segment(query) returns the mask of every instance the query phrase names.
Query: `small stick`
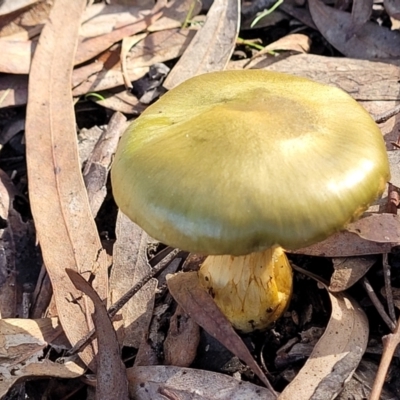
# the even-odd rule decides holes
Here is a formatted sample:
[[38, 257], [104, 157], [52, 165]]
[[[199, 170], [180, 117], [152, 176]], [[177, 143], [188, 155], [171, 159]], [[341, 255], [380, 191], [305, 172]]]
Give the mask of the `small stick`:
[[382, 388], [385, 382], [386, 376], [395, 351], [397, 347], [400, 342], [400, 317], [393, 331], [394, 332], [387, 335], [382, 338], [383, 344], [383, 351], [377, 374], [373, 385], [371, 394], [369, 400], [379, 400], [381, 394]]
[[362, 284], [366, 291], [370, 299], [374, 305], [381, 317], [392, 332], [394, 331], [396, 326], [395, 324], [388, 315], [385, 310], [383, 306], [376, 295], [370, 283], [366, 277], [364, 276], [362, 280]]
[[[127, 292], [108, 309], [108, 314], [110, 318], [114, 317], [119, 310], [151, 279], [154, 277], [166, 267], [178, 253], [180, 249], [174, 249], [162, 260], [142, 279]], [[95, 333], [93, 328], [87, 335], [76, 343], [71, 349], [66, 352], [65, 357], [68, 357], [76, 354], [81, 351], [89, 344], [90, 340], [94, 337]]]
[[392, 321], [396, 321], [396, 317], [394, 304], [393, 299], [393, 293], [391, 285], [391, 267], [389, 263], [388, 262], [388, 254], [384, 252], [383, 257], [383, 269], [384, 275], [385, 289], [386, 297], [388, 308], [389, 315], [392, 320]]
[[391, 118], [399, 113], [400, 113], [400, 104], [393, 108], [376, 116], [373, 117], [376, 123], [381, 123], [385, 122]]

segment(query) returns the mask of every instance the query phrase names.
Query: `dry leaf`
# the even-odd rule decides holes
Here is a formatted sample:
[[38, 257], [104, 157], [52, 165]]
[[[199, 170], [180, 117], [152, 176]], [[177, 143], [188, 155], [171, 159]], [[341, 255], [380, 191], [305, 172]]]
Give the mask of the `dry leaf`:
[[[344, 58], [332, 57], [326, 57], [308, 54], [298, 54], [279, 61], [265, 68], [269, 70], [284, 72], [312, 79], [318, 82], [339, 87], [357, 100], [400, 100], [397, 81], [400, 74], [400, 63], [394, 60], [390, 63]], [[263, 66], [257, 64], [255, 67], [263, 68]]]
[[[144, 76], [148, 71], [150, 65], [166, 61], [180, 56], [189, 44], [195, 32], [188, 30], [174, 30], [156, 32], [148, 36], [133, 48], [132, 48], [127, 57], [127, 71], [129, 80], [134, 81]], [[74, 71], [73, 76], [74, 96], [78, 96], [93, 91], [98, 91], [124, 85], [124, 81], [119, 58], [119, 49], [115, 52], [110, 52], [99, 60], [87, 66], [82, 67]], [[1, 80], [0, 82], [0, 91], [1, 89]]]
[[133, 6], [132, 3], [128, 5], [114, 5], [102, 3], [96, 3], [98, 4], [93, 4], [87, 7], [82, 18], [82, 25], [80, 29], [80, 36], [86, 38], [100, 36], [109, 33], [118, 28], [132, 24], [150, 14], [151, 11], [137, 6]]
[[185, 313], [182, 307], [178, 305], [173, 316], [171, 318], [167, 336], [164, 342], [164, 364], [182, 367], [189, 367], [195, 359], [197, 352], [197, 348], [200, 341], [200, 329], [197, 323]]
[[340, 292], [346, 290], [353, 285], [366, 274], [371, 267], [375, 264], [377, 260], [377, 256], [365, 256], [363, 257], [354, 257], [346, 258], [342, 257], [333, 259], [334, 272], [331, 277], [329, 289], [332, 292]]
[[[391, 183], [397, 187], [400, 187], [400, 151], [396, 150], [392, 150], [394, 151], [388, 151], [388, 156], [390, 167], [390, 172], [391, 176], [390, 179], [390, 183]], [[395, 133], [398, 134], [398, 132]]]
[[360, 256], [387, 253], [391, 251], [392, 245], [391, 243], [379, 243], [367, 240], [362, 238], [356, 234], [347, 231], [343, 231], [332, 235], [324, 241], [317, 243], [305, 248], [295, 250], [290, 252], [297, 254], [303, 254], [312, 256], [329, 257], [343, 257]]
[[151, 25], [148, 29], [151, 32], [162, 30], [177, 28], [180, 28], [187, 19], [191, 19], [197, 15], [201, 11], [202, 5], [201, 1], [197, 0], [174, 0], [169, 3], [165, 9], [162, 17], [157, 21]]
[[279, 397], [279, 400], [310, 400], [333, 399], [342, 389], [344, 384], [351, 376], [358, 365], [367, 346], [369, 329], [367, 317], [357, 303], [351, 298], [344, 294], [333, 294], [329, 293], [332, 306], [332, 311], [330, 319], [324, 334], [318, 342], [308, 360], [292, 382], [286, 387]]
[[127, 88], [131, 88], [133, 87], [129, 79], [127, 69], [127, 62], [126, 58], [128, 53], [130, 49], [142, 40], [147, 36], [147, 32], [142, 34], [138, 34], [130, 37], [127, 37], [123, 38], [121, 46], [121, 50], [120, 59], [125, 86]]
[[370, 18], [372, 13], [373, 4], [373, 0], [354, 0], [353, 2], [351, 16], [351, 22], [349, 30], [346, 34], [347, 40], [359, 31]]
[[93, 217], [95, 218], [107, 194], [106, 184], [113, 157], [115, 153], [120, 137], [127, 126], [127, 118], [120, 113], [115, 113], [110, 120], [106, 130], [102, 134], [99, 139], [85, 164], [83, 171], [83, 177], [88, 194], [89, 201]]
[[[57, 0], [51, 12], [51, 24], [46, 24], [42, 32], [32, 64], [29, 85], [30, 98], [27, 109], [26, 132], [27, 161], [29, 181], [29, 193], [32, 212], [46, 268], [52, 282], [59, 317], [68, 339], [74, 344], [88, 333], [91, 327], [87, 317], [90, 313], [86, 300], [74, 287], [65, 274], [65, 268], [74, 269], [82, 273], [92, 273], [96, 275], [93, 284], [102, 299], [107, 298], [107, 258], [102, 248], [91, 212], [80, 169], [77, 148], [74, 113], [71, 90], [71, 79], [73, 60], [77, 42], [80, 18], [86, 4], [85, 0], [77, 0], [72, 3], [68, 0]], [[88, 346], [80, 355], [86, 364], [90, 364], [94, 355], [92, 347]]]
[[0, 15], [5, 15], [26, 7], [38, 2], [40, 0], [14, 0], [10, 1], [5, 1], [0, 4]]
[[2, 361], [0, 367], [0, 398], [2, 398], [7, 392], [17, 381], [35, 377], [46, 377], [75, 378], [80, 376], [84, 373], [84, 369], [73, 362], [69, 361], [63, 364], [56, 363], [46, 359], [43, 360], [44, 354], [44, 348], [56, 340], [58, 337], [63, 335], [62, 328], [56, 318], [52, 319], [47, 318], [45, 319], [31, 320], [27, 319], [4, 319], [0, 320], [0, 356]]
[[18, 41], [2, 38], [0, 38], [0, 47], [2, 52], [2, 56], [0, 59], [0, 72], [4, 73], [19, 74], [28, 74], [30, 69], [31, 59], [36, 47], [36, 42], [28, 41]]
[[144, 18], [126, 26], [118, 28], [107, 34], [84, 40], [80, 43], [75, 56], [75, 65], [78, 65], [91, 59], [92, 59], [110, 47], [115, 43], [120, 41], [125, 37], [132, 36], [144, 30], [162, 16], [162, 9], [164, 6], [163, 1], [159, 1], [152, 11], [152, 13]]
[[177, 302], [195, 322], [199, 325], [222, 344], [230, 351], [249, 366], [258, 377], [267, 387], [271, 387], [269, 382], [243, 342], [233, 328], [231, 324], [222, 313], [217, 306], [210, 295], [200, 286], [197, 272], [188, 272], [172, 275], [167, 275], [167, 284], [171, 294]]
[[251, 59], [252, 63], [246, 66], [246, 68], [251, 68], [251, 65], [254, 65], [252, 61], [266, 54], [269, 52], [279, 50], [294, 51], [302, 53], [308, 53], [310, 50], [311, 41], [309, 37], [303, 34], [289, 34], [266, 46], [260, 51]]
[[238, 0], [215, 0], [209, 10], [205, 24], [196, 34], [189, 46], [171, 71], [165, 81], [163, 86], [169, 90], [191, 77], [208, 72], [224, 70], [233, 52], [238, 34], [240, 19], [240, 5]]
[[125, 365], [122, 361], [117, 336], [107, 312], [105, 305], [102, 300], [86, 280], [77, 272], [71, 269], [67, 269], [66, 272], [76, 288], [86, 294], [93, 301], [95, 310], [92, 316], [95, 327], [99, 350], [96, 356], [97, 363], [96, 390], [96, 399], [105, 400], [114, 398], [120, 400], [125, 400], [129, 399], [128, 392], [128, 384]]
[[400, 32], [390, 30], [390, 29], [372, 22], [367, 22], [362, 26], [358, 30], [354, 35], [347, 40], [346, 34], [352, 30], [352, 17], [350, 13], [344, 12], [331, 7], [326, 6], [321, 0], [309, 0], [309, 6], [312, 17], [318, 29], [328, 42], [347, 57], [365, 59], [381, 59], [396, 58], [400, 57]]
[[394, 245], [400, 243], [400, 216], [392, 214], [373, 214], [348, 225], [346, 229], [350, 232], [354, 233], [360, 236], [361, 238], [379, 243], [391, 243]]
[[139, 102], [139, 101], [130, 91], [124, 90], [114, 94], [103, 93], [104, 100], [99, 100], [96, 98], [93, 99], [96, 103], [106, 108], [126, 114], [138, 115], [146, 109], [146, 106]]
[[127, 369], [129, 384], [129, 390], [131, 398], [137, 400], [207, 400], [271, 400], [276, 399], [275, 395], [267, 389], [247, 382], [239, 381], [232, 377], [213, 372], [169, 366], [146, 366], [144, 367], [135, 367]]
[[385, 9], [390, 16], [398, 20], [400, 19], [400, 1], [398, 0], [384, 0], [384, 5]]
[[[113, 304], [133, 286], [149, 273], [151, 269], [147, 261], [147, 252], [148, 236], [139, 226], [134, 223], [127, 217], [119, 211], [116, 224], [116, 235], [117, 239], [114, 245], [113, 258], [113, 265], [110, 280], [110, 299]], [[157, 279], [151, 279], [125, 306], [121, 311], [124, 327], [124, 345], [126, 346], [138, 348], [143, 337], [147, 333], [152, 315], [154, 305], [155, 293], [157, 286]]]

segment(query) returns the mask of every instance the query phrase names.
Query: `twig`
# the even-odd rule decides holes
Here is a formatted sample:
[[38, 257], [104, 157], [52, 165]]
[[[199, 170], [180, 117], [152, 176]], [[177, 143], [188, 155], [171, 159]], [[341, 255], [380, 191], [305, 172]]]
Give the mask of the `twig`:
[[393, 331], [394, 332], [387, 335], [382, 338], [383, 344], [383, 353], [375, 380], [372, 389], [370, 400], [379, 400], [386, 376], [395, 351], [400, 342], [400, 317]]
[[370, 299], [374, 305], [381, 317], [392, 332], [394, 331], [396, 326], [395, 324], [388, 315], [385, 310], [383, 306], [376, 295], [370, 283], [366, 277], [364, 276], [361, 282], [367, 293]]
[[383, 257], [383, 265], [384, 277], [385, 289], [386, 297], [388, 308], [389, 315], [392, 320], [392, 321], [396, 321], [396, 317], [393, 298], [393, 293], [391, 283], [391, 267], [389, 263], [388, 262], [388, 254], [384, 252]]
[[374, 116], [374, 119], [376, 123], [381, 123], [385, 122], [397, 114], [400, 113], [400, 104], [387, 111], [376, 116]]
[[[114, 317], [119, 310], [139, 291], [142, 287], [165, 268], [179, 252], [179, 249], [174, 249], [162, 260], [142, 279], [120, 298], [117, 302], [110, 306], [108, 310], [108, 314], [110, 318]], [[90, 342], [94, 338], [95, 334], [95, 330], [93, 329], [83, 338], [74, 345], [71, 349], [66, 352], [65, 357], [69, 357], [76, 354], [84, 349]]]

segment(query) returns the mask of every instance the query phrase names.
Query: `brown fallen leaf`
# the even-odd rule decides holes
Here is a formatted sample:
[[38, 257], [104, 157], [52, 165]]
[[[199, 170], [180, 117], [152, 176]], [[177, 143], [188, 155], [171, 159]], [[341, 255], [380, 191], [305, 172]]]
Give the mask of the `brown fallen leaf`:
[[314, 244], [308, 247], [291, 251], [291, 253], [298, 254], [303, 254], [312, 256], [329, 257], [342, 257], [361, 256], [386, 253], [390, 252], [392, 247], [392, 243], [379, 243], [361, 238], [357, 234], [346, 231], [342, 231], [332, 235], [324, 241]]
[[274, 394], [268, 389], [221, 374], [207, 371], [169, 366], [141, 366], [127, 369], [129, 384], [129, 390], [131, 398], [138, 400], [163, 400], [167, 399], [176, 400], [245, 400], [272, 400], [276, 398]]
[[[77, 43], [80, 18], [86, 4], [86, 0], [77, 0], [72, 3], [68, 0], [58, 0], [54, 5], [50, 17], [52, 22], [44, 26], [31, 67], [29, 89], [30, 96], [27, 111], [25, 139], [26, 145], [30, 203], [44, 262], [52, 283], [59, 317], [68, 339], [74, 344], [91, 330], [91, 322], [86, 317], [91, 314], [86, 300], [67, 278], [65, 268], [74, 269], [82, 273], [94, 273], [95, 277], [93, 284], [102, 299], [107, 298], [107, 258], [102, 248], [91, 212], [80, 169], [77, 149], [74, 113], [71, 90], [71, 78], [74, 55]], [[88, 365], [92, 362], [94, 354], [92, 347], [88, 346], [80, 355], [83, 361]], [[67, 6], [69, 13], [64, 13]]]
[[0, 319], [0, 356], [2, 361], [0, 368], [0, 398], [2, 398], [15, 383], [32, 378], [44, 377], [75, 378], [81, 376], [85, 369], [70, 360], [62, 364], [43, 359], [44, 355], [44, 349], [59, 339], [58, 344], [67, 342], [67, 338], [62, 338], [63, 334], [62, 328], [57, 318], [45, 318], [36, 320], [20, 319]]
[[108, 124], [107, 129], [103, 131], [88, 159], [83, 170], [83, 177], [88, 194], [89, 202], [93, 216], [95, 218], [107, 194], [107, 189], [106, 187], [108, 174], [111, 166], [112, 160], [114, 154], [120, 138], [127, 125], [127, 120], [125, 116], [120, 113], [115, 113], [111, 118]]
[[0, 47], [2, 52], [2, 56], [0, 59], [0, 72], [4, 73], [19, 74], [28, 74], [30, 69], [31, 59], [35, 50], [36, 46], [36, 42], [30, 41], [18, 41], [12, 40], [5, 38], [0, 38]]
[[87, 281], [77, 272], [71, 269], [66, 269], [66, 273], [76, 288], [84, 293], [91, 299], [94, 304], [94, 312], [92, 316], [95, 327], [99, 350], [96, 356], [97, 361], [96, 392], [96, 399], [101, 400], [108, 400], [113, 398], [123, 400], [129, 399], [128, 392], [128, 384], [125, 365], [122, 361], [117, 336], [110, 319], [105, 305], [103, 301]]
[[[127, 56], [126, 63], [127, 74], [130, 81], [136, 80], [142, 77], [149, 71], [149, 67], [155, 63], [164, 62], [180, 56], [188, 46], [196, 31], [180, 29], [182, 30], [173, 29], [175, 30], [162, 31], [151, 34], [131, 49]], [[106, 53], [95, 62], [89, 65], [76, 69], [73, 74], [74, 97], [93, 91], [98, 91], [124, 85], [124, 79], [120, 62], [119, 49]], [[1, 79], [0, 81], [0, 91], [1, 89]]]
[[134, 5], [131, 3], [126, 5], [99, 3], [91, 4], [86, 8], [82, 18], [82, 25], [80, 29], [80, 35], [82, 38], [97, 37], [109, 33], [118, 28], [132, 24], [142, 19], [151, 13], [151, 10]]
[[40, 0], [13, 0], [12, 2], [8, 1], [0, 3], [0, 15], [3, 15], [11, 13], [23, 8], [27, 7], [33, 4], [38, 2]]
[[197, 323], [185, 313], [182, 307], [178, 305], [173, 316], [171, 318], [167, 336], [164, 342], [164, 361], [165, 365], [171, 365], [181, 367], [189, 367], [195, 359], [197, 352], [197, 348], [200, 341], [200, 329]]
[[331, 316], [325, 332], [314, 348], [312, 353], [304, 366], [293, 380], [279, 396], [279, 400], [308, 400], [333, 399], [342, 389], [344, 384], [352, 375], [360, 361], [367, 346], [369, 329], [367, 317], [354, 299], [345, 294], [339, 293], [329, 293], [332, 306]]
[[[147, 234], [127, 217], [123, 213], [119, 212], [117, 217], [116, 228], [116, 241], [114, 245], [113, 256], [113, 266], [111, 271], [110, 284], [110, 300], [113, 304], [132, 287], [150, 272], [151, 268], [147, 261], [147, 246], [149, 238]], [[158, 283], [156, 279], [151, 279], [125, 306], [121, 311], [124, 327], [124, 345], [126, 346], [138, 348], [144, 336], [147, 332], [152, 316], [154, 306], [155, 294]]]
[[378, 258], [377, 256], [365, 256], [363, 257], [347, 257], [333, 258], [334, 271], [331, 277], [329, 289], [332, 292], [340, 292], [346, 290], [360, 280], [376, 262]]
[[159, 0], [150, 15], [146, 16], [142, 19], [126, 26], [118, 28], [107, 34], [84, 40], [79, 45], [75, 57], [75, 65], [81, 64], [95, 57], [110, 47], [115, 43], [120, 41], [125, 37], [131, 36], [145, 30], [149, 26], [162, 16], [162, 10], [165, 5], [165, 0]]
[[166, 79], [163, 86], [169, 90], [191, 77], [204, 73], [226, 69], [225, 68], [234, 50], [239, 28], [240, 12], [240, 5], [238, 0], [215, 0], [210, 8], [208, 12], [206, 21], [203, 26], [197, 33], [184, 53], [175, 65]]
[[346, 35], [347, 40], [359, 31], [370, 18], [372, 13], [373, 4], [373, 0], [354, 0], [353, 2], [351, 14], [351, 23], [347, 32]]
[[346, 229], [350, 232], [354, 233], [361, 237], [361, 238], [379, 243], [391, 243], [394, 245], [400, 243], [400, 216], [392, 214], [373, 214], [348, 225]]
[[146, 106], [139, 102], [139, 101], [130, 91], [124, 90], [113, 94], [111, 93], [103, 93], [104, 99], [100, 100], [97, 97], [93, 98], [93, 101], [102, 106], [111, 110], [120, 112], [125, 114], [129, 114], [138, 115], [146, 109]]
[[400, 57], [400, 48], [398, 44], [400, 41], [400, 32], [392, 31], [388, 28], [372, 22], [367, 22], [361, 26], [353, 36], [347, 39], [347, 32], [351, 32], [353, 22], [351, 14], [325, 5], [321, 0], [309, 0], [308, 3], [313, 20], [318, 29], [328, 42], [347, 57], [365, 59], [387, 59]]
[[167, 275], [167, 284], [171, 294], [177, 302], [195, 322], [199, 325], [222, 344], [230, 351], [249, 366], [262, 382], [274, 393], [271, 385], [238, 334], [236, 333], [231, 324], [222, 313], [210, 295], [200, 286], [197, 272], [187, 272], [171, 275]]
[[194, 17], [200, 13], [202, 6], [202, 2], [195, 0], [174, 0], [169, 2], [165, 9], [162, 17], [147, 29], [151, 32], [168, 29], [175, 28], [180, 28], [186, 21], [190, 21]]
[[[264, 69], [289, 73], [299, 76], [305, 77], [319, 82], [339, 87], [357, 100], [399, 100], [399, 92], [397, 86], [397, 80], [400, 75], [400, 63], [394, 60], [389, 63], [380, 62], [347, 58], [331, 57], [326, 57], [309, 54], [297, 54], [276, 62]], [[264, 68], [262, 65], [257, 64], [255, 67]]]

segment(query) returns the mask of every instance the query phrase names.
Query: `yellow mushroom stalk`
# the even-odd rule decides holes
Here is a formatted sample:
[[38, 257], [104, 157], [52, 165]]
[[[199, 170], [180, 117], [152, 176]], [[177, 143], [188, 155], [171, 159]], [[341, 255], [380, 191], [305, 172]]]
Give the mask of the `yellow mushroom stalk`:
[[282, 248], [274, 247], [264, 251], [236, 257], [227, 255], [219, 256], [208, 256], [202, 265], [199, 274], [200, 282], [209, 292], [220, 309], [235, 328], [243, 332], [250, 332], [256, 330], [263, 330], [272, 324], [281, 316], [288, 306], [292, 292], [292, 270], [288, 260]]

